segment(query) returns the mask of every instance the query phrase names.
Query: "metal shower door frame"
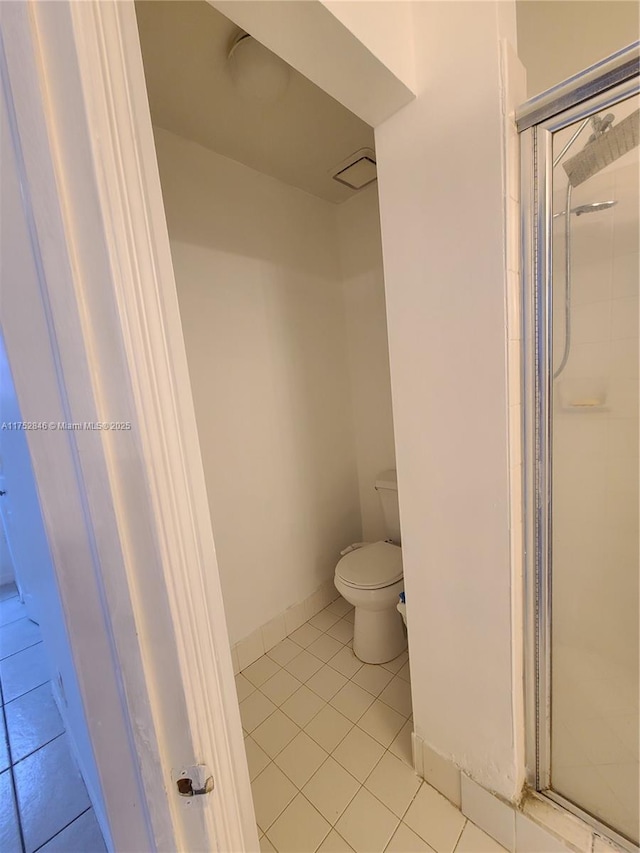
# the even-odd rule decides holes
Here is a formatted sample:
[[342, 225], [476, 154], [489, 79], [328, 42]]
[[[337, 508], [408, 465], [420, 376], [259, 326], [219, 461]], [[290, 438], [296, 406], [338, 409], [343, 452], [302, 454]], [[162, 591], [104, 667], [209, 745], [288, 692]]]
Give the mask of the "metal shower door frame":
[[640, 92], [639, 64], [640, 42], [635, 44], [525, 104], [516, 115], [521, 143], [521, 262], [523, 286], [524, 370], [524, 413], [523, 438], [525, 481], [525, 656], [526, 778], [528, 786], [558, 804], [613, 840], [624, 849], [637, 850], [628, 840], [552, 789], [551, 720], [552, 548], [552, 323], [552, 222], [553, 134]]

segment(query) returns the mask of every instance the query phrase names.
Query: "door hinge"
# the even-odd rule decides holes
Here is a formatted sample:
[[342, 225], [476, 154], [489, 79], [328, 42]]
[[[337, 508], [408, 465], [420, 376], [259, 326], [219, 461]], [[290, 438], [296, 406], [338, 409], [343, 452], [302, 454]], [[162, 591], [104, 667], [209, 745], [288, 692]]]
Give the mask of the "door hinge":
[[214, 788], [214, 780], [208, 768], [204, 765], [193, 765], [180, 770], [175, 780], [178, 794], [183, 797], [191, 797], [210, 793]]

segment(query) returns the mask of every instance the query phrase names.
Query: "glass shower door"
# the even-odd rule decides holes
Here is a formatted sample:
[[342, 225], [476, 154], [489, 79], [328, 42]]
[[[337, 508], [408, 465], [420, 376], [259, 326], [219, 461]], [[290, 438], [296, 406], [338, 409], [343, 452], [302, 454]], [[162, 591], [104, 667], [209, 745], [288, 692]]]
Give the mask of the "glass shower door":
[[527, 351], [525, 362], [525, 464], [528, 492], [526, 517], [528, 610], [526, 699], [528, 708], [527, 779], [540, 793], [581, 817], [624, 849], [637, 850], [639, 839], [640, 624], [639, 473], [639, 398], [640, 73], [638, 45], [633, 45], [525, 105], [517, 116], [522, 143], [523, 193], [523, 247]]
[[639, 630], [638, 384], [639, 186], [638, 110], [640, 105], [637, 95], [599, 110], [553, 133], [550, 319], [551, 323], [550, 418], [550, 700], [550, 788], [637, 844], [638, 838]]

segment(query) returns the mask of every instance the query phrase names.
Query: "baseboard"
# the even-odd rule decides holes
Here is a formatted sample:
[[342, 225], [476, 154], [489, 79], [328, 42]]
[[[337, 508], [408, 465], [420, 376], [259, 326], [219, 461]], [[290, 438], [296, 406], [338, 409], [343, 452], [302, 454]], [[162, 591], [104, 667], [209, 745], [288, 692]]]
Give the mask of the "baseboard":
[[332, 579], [323, 583], [316, 591], [302, 601], [288, 608], [276, 617], [261, 626], [245, 638], [233, 645], [231, 650], [234, 673], [236, 674], [248, 666], [300, 627], [339, 596]]
[[413, 763], [416, 773], [460, 809], [464, 815], [511, 853], [589, 853], [629, 853], [629, 848], [621, 846], [584, 821], [536, 792], [526, 792], [520, 803], [510, 802], [480, 785], [452, 761], [442, 756], [430, 747], [414, 732], [412, 736]]
[[426, 744], [420, 736], [412, 732], [412, 747], [414, 766], [416, 773], [460, 809], [461, 803], [461, 771], [454, 763], [441, 756]]
[[51, 688], [55, 703], [62, 719], [66, 734], [73, 758], [79, 770], [85, 784], [91, 805], [104, 839], [107, 850], [111, 850], [110, 841], [110, 830], [106, 816], [103, 810], [102, 797], [99, 792], [95, 791], [91, 782], [91, 774], [87, 772], [82, 756], [82, 752], [79, 748], [75, 739], [73, 729], [69, 724], [66, 702], [62, 694], [60, 686], [55, 679], [51, 679]]

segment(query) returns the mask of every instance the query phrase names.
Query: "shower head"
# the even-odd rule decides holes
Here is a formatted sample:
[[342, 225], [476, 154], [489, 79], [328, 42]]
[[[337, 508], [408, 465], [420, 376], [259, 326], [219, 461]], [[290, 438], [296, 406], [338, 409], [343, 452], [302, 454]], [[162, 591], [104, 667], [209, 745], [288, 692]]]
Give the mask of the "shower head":
[[610, 208], [617, 204], [616, 200], [590, 203], [581, 205], [573, 209], [572, 212], [577, 216], [588, 213], [605, 210]]
[[[618, 203], [617, 200], [607, 200], [609, 201], [596, 202], [584, 204], [571, 209], [571, 213], [579, 216], [588, 213], [605, 210], [609, 209]], [[553, 219], [566, 215], [564, 210], [554, 214]]]
[[571, 185], [576, 187], [631, 150], [639, 144], [640, 138], [640, 108], [613, 126], [608, 116], [604, 117], [606, 122], [604, 129], [600, 126], [582, 151], [562, 163]]

